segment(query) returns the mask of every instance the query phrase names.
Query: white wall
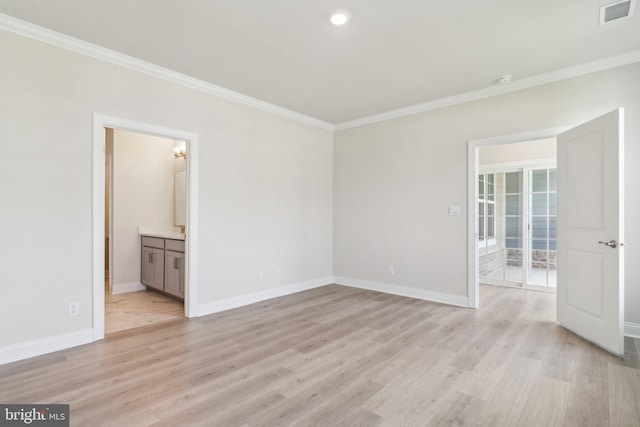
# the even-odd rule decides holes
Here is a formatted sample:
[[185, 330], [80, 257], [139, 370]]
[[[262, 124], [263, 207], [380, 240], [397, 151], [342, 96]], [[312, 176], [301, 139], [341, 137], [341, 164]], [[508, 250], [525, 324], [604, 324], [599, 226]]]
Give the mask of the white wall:
[[[196, 133], [199, 137], [199, 304], [204, 304], [276, 287], [332, 276], [332, 132], [206, 94], [4, 31], [0, 35], [2, 62], [0, 69], [0, 199], [4, 202], [0, 214], [2, 250], [0, 300], [0, 349], [36, 340], [81, 332], [92, 328], [92, 121], [94, 112]], [[80, 315], [68, 317], [68, 302], [80, 301]], [[282, 269], [280, 280], [272, 276], [276, 268]], [[265, 280], [258, 281], [258, 271], [265, 271]]]
[[479, 164], [481, 165], [534, 160], [549, 159], [556, 159], [556, 138], [548, 138], [535, 141], [529, 141], [518, 143], [500, 145], [485, 147], [481, 147], [479, 151]]
[[[7, 325], [0, 334], [0, 350], [39, 340], [91, 329], [92, 255], [92, 114], [96, 112], [199, 134], [199, 304], [207, 304], [272, 288], [335, 275], [388, 283], [460, 296], [466, 293], [466, 154], [467, 140], [583, 122], [620, 106], [626, 107], [627, 242], [640, 241], [640, 199], [637, 195], [640, 169], [634, 166], [640, 156], [640, 64], [629, 66], [422, 114], [338, 132], [334, 136], [329, 132], [0, 30], [0, 50], [3, 55], [0, 71], [0, 182], [2, 255], [0, 259], [0, 324]], [[640, 245], [627, 245], [627, 321], [640, 323], [640, 281]], [[80, 301], [80, 314], [71, 318], [67, 315], [69, 301]], [[447, 216], [449, 203], [464, 207], [460, 216]], [[387, 276], [387, 265], [395, 266], [395, 276]], [[266, 273], [263, 281], [258, 280], [258, 271]], [[275, 279], [275, 269], [281, 269], [281, 278]]]
[[118, 130], [114, 130], [114, 168], [113, 239], [112, 282], [115, 289], [123, 285], [140, 285], [140, 263], [141, 241], [138, 228], [149, 231], [172, 231], [174, 227], [174, 192], [173, 188], [174, 172], [174, 140]]
[[[626, 249], [626, 322], [640, 323], [640, 263], [640, 246], [631, 242], [640, 242], [640, 183], [640, 169], [636, 166], [640, 158], [640, 63], [438, 110], [337, 132], [334, 137], [334, 274], [342, 277], [394, 284], [421, 290], [437, 291], [459, 296], [466, 295], [467, 265], [467, 140], [476, 139], [567, 125], [577, 125], [621, 106], [626, 109], [626, 198], [626, 240], [630, 243]], [[460, 216], [448, 216], [447, 207], [450, 203], [464, 206]], [[387, 274], [387, 265], [395, 265], [395, 277]]]

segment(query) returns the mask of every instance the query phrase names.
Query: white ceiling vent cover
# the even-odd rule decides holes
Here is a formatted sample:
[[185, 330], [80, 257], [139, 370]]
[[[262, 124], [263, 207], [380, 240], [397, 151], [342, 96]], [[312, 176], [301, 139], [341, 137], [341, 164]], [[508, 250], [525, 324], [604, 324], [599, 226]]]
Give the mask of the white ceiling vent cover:
[[600, 15], [599, 24], [601, 25], [622, 19], [631, 16], [633, 12], [635, 4], [635, 0], [622, 0], [600, 7]]

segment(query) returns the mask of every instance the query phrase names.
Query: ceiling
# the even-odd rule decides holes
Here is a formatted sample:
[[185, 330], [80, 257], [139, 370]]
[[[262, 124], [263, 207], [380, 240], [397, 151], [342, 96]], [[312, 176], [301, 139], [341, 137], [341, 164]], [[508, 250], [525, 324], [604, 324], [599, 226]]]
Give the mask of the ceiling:
[[[73, 37], [134, 57], [331, 124], [337, 124], [489, 87], [503, 74], [513, 74], [513, 82], [572, 66], [640, 50], [640, 21], [638, 14], [603, 26], [598, 25], [599, 7], [613, 0], [486, 0], [481, 2], [466, 0], [276, 0], [0, 0], [0, 12]], [[328, 23], [328, 13], [336, 9], [348, 9], [352, 20], [338, 28]]]

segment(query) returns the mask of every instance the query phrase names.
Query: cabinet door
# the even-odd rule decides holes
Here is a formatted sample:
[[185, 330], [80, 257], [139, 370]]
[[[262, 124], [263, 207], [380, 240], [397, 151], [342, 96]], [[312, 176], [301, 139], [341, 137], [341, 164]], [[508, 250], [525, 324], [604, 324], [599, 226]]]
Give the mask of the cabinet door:
[[164, 250], [154, 248], [153, 251], [154, 277], [153, 284], [152, 286], [163, 291], [164, 287]]
[[165, 291], [173, 295], [183, 298], [184, 296], [184, 254], [182, 253], [171, 251], [166, 251], [165, 260], [165, 276], [166, 280], [165, 285]]
[[142, 249], [141, 281], [144, 285], [155, 288], [160, 290], [164, 290], [164, 250], [143, 246]]
[[155, 270], [153, 260], [153, 248], [142, 246], [141, 279], [142, 284], [155, 287], [154, 282]]

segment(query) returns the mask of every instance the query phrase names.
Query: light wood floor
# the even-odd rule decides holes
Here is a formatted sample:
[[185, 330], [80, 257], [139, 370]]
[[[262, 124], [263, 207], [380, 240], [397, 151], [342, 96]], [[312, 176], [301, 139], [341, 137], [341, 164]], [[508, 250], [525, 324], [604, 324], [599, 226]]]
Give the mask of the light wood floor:
[[150, 291], [141, 291], [112, 295], [105, 291], [105, 334], [110, 334], [114, 332], [135, 328], [169, 320], [173, 320], [184, 317], [184, 306], [182, 302], [156, 292]]
[[482, 309], [471, 310], [333, 285], [198, 319], [182, 319], [113, 334], [100, 342], [0, 367], [0, 403], [71, 403], [71, 425], [164, 426], [455, 426], [640, 426], [640, 365], [638, 340], [626, 340], [627, 356], [621, 360], [578, 338], [554, 323], [554, 294], [486, 286], [481, 287]]

